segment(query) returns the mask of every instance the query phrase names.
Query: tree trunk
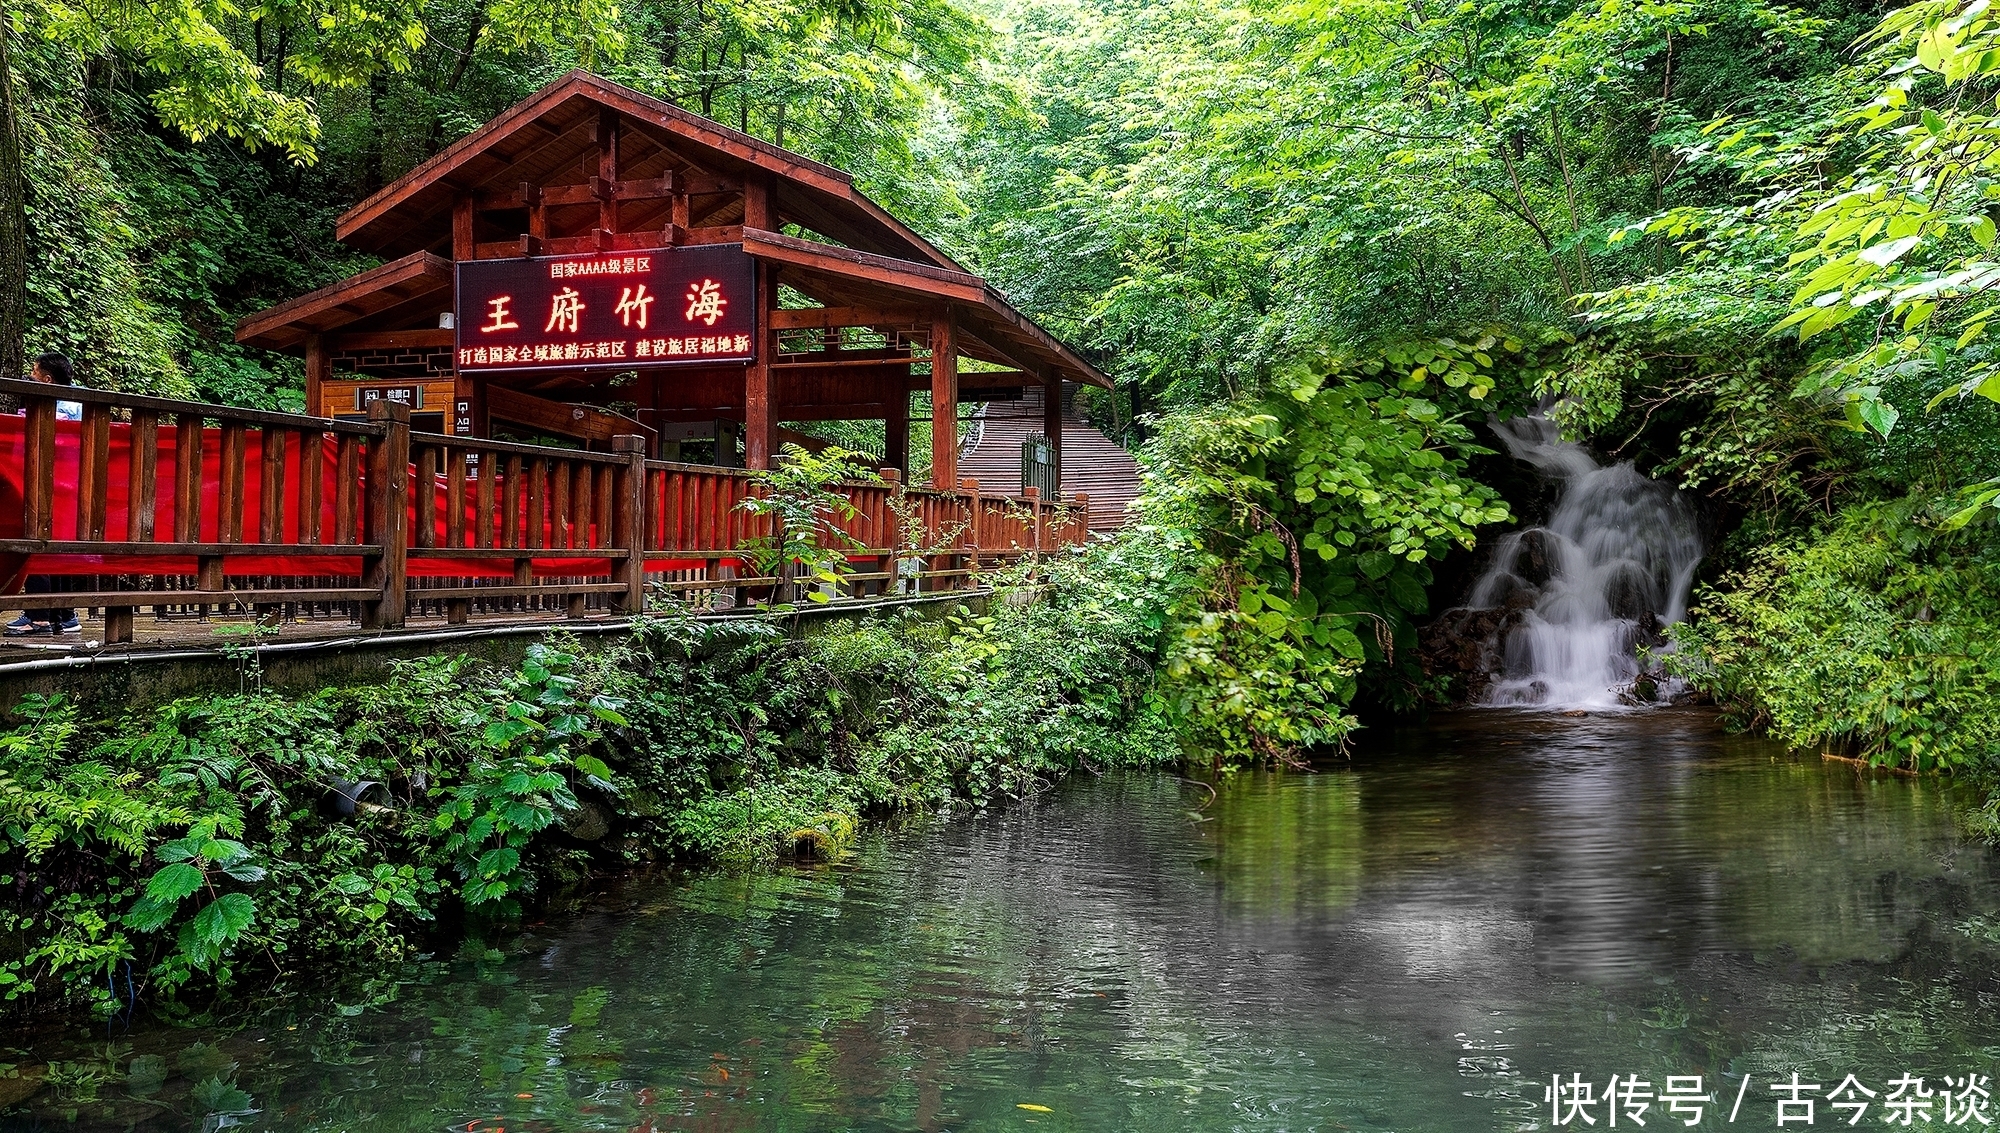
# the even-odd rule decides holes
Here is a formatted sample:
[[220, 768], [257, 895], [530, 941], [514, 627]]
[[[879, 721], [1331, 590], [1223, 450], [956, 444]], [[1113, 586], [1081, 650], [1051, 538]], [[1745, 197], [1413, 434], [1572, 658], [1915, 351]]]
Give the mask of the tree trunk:
[[25, 311], [28, 262], [26, 207], [27, 185], [23, 162], [20, 116], [7, 41], [7, 20], [4, 6], [0, 6], [0, 378], [19, 378], [25, 375]]

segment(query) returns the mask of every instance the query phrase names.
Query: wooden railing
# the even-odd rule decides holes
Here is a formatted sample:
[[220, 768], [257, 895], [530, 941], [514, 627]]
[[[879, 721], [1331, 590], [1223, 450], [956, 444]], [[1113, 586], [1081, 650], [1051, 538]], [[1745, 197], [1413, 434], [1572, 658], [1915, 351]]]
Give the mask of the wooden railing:
[[[747, 571], [746, 545], [771, 533], [769, 521], [739, 506], [762, 489], [749, 471], [646, 460], [641, 437], [616, 437], [608, 453], [413, 432], [404, 406], [379, 401], [366, 421], [324, 419], [17, 381], [0, 381], [0, 396], [12, 398], [24, 412], [0, 418], [0, 584], [0, 610], [61, 606], [105, 609], [107, 642], [131, 641], [137, 608], [196, 612], [242, 604], [266, 621], [302, 610], [347, 611], [367, 628], [391, 628], [434, 608], [455, 624], [479, 615], [558, 609], [574, 618], [597, 606], [625, 612], [642, 608], [649, 588], [678, 592], [705, 607], [771, 599], [781, 580]], [[836, 521], [853, 569], [841, 581], [845, 597], [960, 588], [986, 569], [1087, 538], [1087, 504], [985, 494], [969, 479], [954, 493], [902, 487], [891, 468], [880, 482], [846, 485], [855, 512]], [[88, 580], [51, 594], [19, 594], [27, 575]], [[81, 421], [59, 421], [58, 401], [81, 404]]]

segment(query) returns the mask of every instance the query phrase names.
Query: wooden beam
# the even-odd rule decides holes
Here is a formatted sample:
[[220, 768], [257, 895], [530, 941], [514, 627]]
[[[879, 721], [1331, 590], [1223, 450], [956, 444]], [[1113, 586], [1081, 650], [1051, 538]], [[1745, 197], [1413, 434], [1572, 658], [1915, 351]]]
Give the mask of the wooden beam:
[[613, 436], [640, 432], [644, 428], [631, 419], [591, 407], [564, 403], [488, 383], [484, 384], [484, 412], [490, 418], [504, 420], [554, 435], [589, 440], [608, 440]]
[[710, 226], [704, 227], [685, 228], [683, 242], [692, 245], [738, 243], [743, 240], [743, 226]]
[[[974, 389], [1017, 388], [1041, 382], [1038, 377], [1019, 371], [961, 371], [958, 376], [958, 387], [961, 391]], [[929, 389], [929, 376], [915, 373], [910, 380], [908, 388], [912, 392]]]
[[983, 303], [987, 291], [984, 282], [970, 274], [819, 243], [745, 226], [741, 240], [747, 253], [774, 262], [964, 302]]
[[753, 174], [745, 179], [743, 190], [743, 226], [750, 229], [775, 230], [778, 226], [774, 221], [771, 186], [768, 177]]
[[1043, 392], [1044, 402], [1043, 431], [1049, 442], [1054, 482], [1051, 486], [1052, 498], [1060, 499], [1062, 455], [1061, 379], [1052, 377], [1046, 384]]
[[824, 328], [891, 326], [918, 326], [930, 323], [936, 316], [935, 310], [916, 307], [903, 308], [889, 307], [823, 307], [817, 308], [779, 310], [772, 313], [771, 327], [778, 329]]
[[509, 241], [482, 242], [476, 246], [477, 259], [496, 259], [519, 258], [543, 255], [545, 245], [552, 246], [561, 242], [556, 240], [545, 241], [529, 232]]
[[932, 449], [931, 486], [940, 491], [955, 491], [958, 486], [957, 463], [957, 379], [955, 331], [953, 316], [947, 311], [934, 325], [931, 338]]
[[674, 247], [684, 241], [685, 232], [670, 224], [664, 228], [635, 232], [621, 232], [612, 236], [612, 250], [637, 250]]
[[776, 308], [776, 270], [767, 263], [756, 263], [759, 340], [754, 361], [745, 370], [745, 467], [755, 470], [769, 469], [773, 446], [772, 387], [772, 360], [776, 350], [776, 332], [769, 326], [769, 313]]
[[685, 233], [691, 225], [691, 203], [690, 194], [684, 180], [670, 199], [670, 225], [679, 232]]
[[[819, 360], [800, 362], [773, 363], [772, 369], [786, 371], [860, 368], [894, 366], [907, 367], [921, 360], [905, 356], [900, 358], [846, 359]], [[843, 352], [833, 352], [837, 355]]]
[[479, 212], [516, 211], [532, 208], [541, 203], [544, 190], [528, 182], [523, 182], [513, 189], [482, 191], [472, 195], [473, 209]]
[[235, 334], [237, 342], [277, 349], [295, 346], [310, 332], [327, 330], [427, 294], [451, 288], [453, 273], [451, 262], [426, 252], [418, 252], [245, 318], [237, 323]]
[[453, 259], [458, 262], [476, 258], [475, 219], [472, 197], [460, 193], [454, 200], [453, 211], [452, 249]]
[[305, 379], [306, 413], [312, 416], [326, 416], [323, 401], [323, 383], [330, 378], [332, 373], [329, 352], [323, 337], [315, 334], [307, 336], [305, 344]]
[[609, 107], [600, 107], [594, 133], [598, 153], [597, 174], [591, 181], [593, 194], [597, 197], [599, 208], [598, 228], [607, 234], [619, 231], [619, 205], [613, 195], [612, 188], [619, 178], [619, 147], [620, 119], [617, 111]]
[[675, 190], [675, 178], [670, 172], [658, 178], [614, 181], [611, 186], [613, 198], [620, 201], [655, 200], [670, 198]]
[[332, 333], [324, 336], [325, 348], [329, 351], [351, 351], [432, 347], [450, 347], [455, 345], [455, 331], [443, 328], [426, 328], [405, 331]]

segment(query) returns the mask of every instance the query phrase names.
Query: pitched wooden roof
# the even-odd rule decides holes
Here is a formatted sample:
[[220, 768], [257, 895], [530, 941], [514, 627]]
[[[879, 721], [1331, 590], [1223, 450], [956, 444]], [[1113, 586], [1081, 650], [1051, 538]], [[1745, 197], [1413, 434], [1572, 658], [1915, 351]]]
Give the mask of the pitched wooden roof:
[[[958, 321], [962, 354], [1051, 378], [1110, 386], [1102, 373], [1018, 311], [995, 289], [965, 269], [855, 188], [850, 175], [595, 75], [573, 70], [349, 210], [336, 223], [336, 236], [353, 247], [399, 259], [384, 269], [442, 258], [446, 273], [442, 310], [449, 305], [454, 200], [466, 193], [491, 198], [523, 189], [588, 183], [598, 171], [598, 125], [607, 111], [617, 114], [617, 175], [621, 183], [671, 177], [690, 192], [688, 226], [739, 238], [750, 254], [780, 265], [784, 283], [829, 307], [951, 307]], [[368, 292], [380, 285], [365, 274], [239, 322], [237, 340], [282, 350], [338, 324], [379, 331], [408, 312], [412, 327], [435, 314], [357, 301], [356, 287]], [[792, 224], [824, 241], [746, 226], [744, 195], [721, 187], [754, 176], [768, 182], [772, 230]], [[620, 231], [644, 232], [667, 225], [667, 201], [632, 201], [620, 222]], [[590, 230], [596, 210], [569, 207], [570, 216], [550, 219], [550, 236], [570, 238]]]
[[[426, 247], [441, 251], [448, 247], [450, 206], [456, 193], [513, 189], [522, 182], [547, 183], [589, 161], [595, 173], [595, 125], [600, 107], [621, 114], [621, 176], [634, 179], [707, 170], [740, 175], [756, 168], [778, 176], [777, 212], [851, 248], [962, 271], [961, 267], [860, 192], [847, 173], [780, 148], [607, 79], [580, 70], [569, 72], [351, 209], [336, 222], [336, 236], [345, 243], [386, 256]], [[722, 212], [693, 222], [714, 225], [741, 223], [740, 207], [718, 200]]]
[[452, 262], [420, 250], [330, 286], [296, 298], [239, 321], [236, 331], [236, 341], [268, 349], [285, 350], [301, 344], [307, 335], [348, 327], [363, 321], [408, 322], [398, 316], [411, 313], [435, 326], [435, 310], [449, 304], [454, 275]]

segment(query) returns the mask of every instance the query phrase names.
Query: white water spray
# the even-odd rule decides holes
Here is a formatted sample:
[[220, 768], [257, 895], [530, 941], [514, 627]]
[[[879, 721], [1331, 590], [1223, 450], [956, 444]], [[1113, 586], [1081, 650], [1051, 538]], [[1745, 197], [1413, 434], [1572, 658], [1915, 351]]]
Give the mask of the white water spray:
[[1693, 512], [1676, 489], [1638, 474], [1630, 462], [1601, 467], [1582, 446], [1561, 440], [1556, 423], [1535, 415], [1494, 425], [1512, 455], [1561, 483], [1560, 494], [1546, 526], [1512, 532], [1497, 543], [1492, 564], [1470, 594], [1470, 608], [1508, 612], [1497, 624], [1490, 654], [1497, 667], [1484, 702], [1490, 705], [1562, 708], [1603, 708], [1671, 697], [1676, 689], [1641, 672], [1639, 647], [1658, 642], [1666, 626], [1684, 619], [1693, 574], [1703, 551]]

